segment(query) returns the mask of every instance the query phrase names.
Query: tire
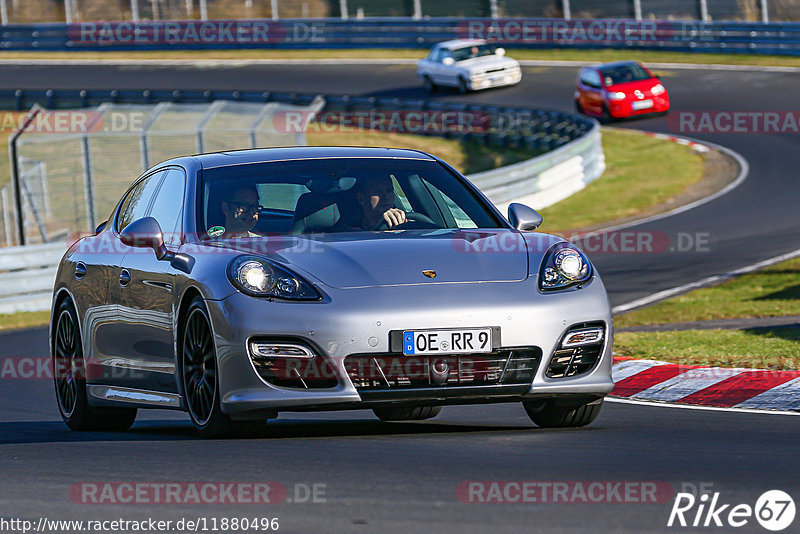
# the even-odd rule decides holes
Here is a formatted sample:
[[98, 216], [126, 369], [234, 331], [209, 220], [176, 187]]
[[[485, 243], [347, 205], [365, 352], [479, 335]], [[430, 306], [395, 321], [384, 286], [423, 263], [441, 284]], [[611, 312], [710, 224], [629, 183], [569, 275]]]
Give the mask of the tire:
[[215, 344], [208, 314], [203, 298], [196, 297], [191, 303], [186, 313], [180, 332], [180, 383], [189, 416], [199, 435], [205, 438], [238, 437], [255, 437], [265, 430], [266, 420], [248, 421], [234, 421], [227, 415], [222, 412], [220, 404], [219, 380]]
[[470, 90], [467, 84], [467, 83], [466, 79], [460, 76], [459, 75], [458, 82], [458, 92], [461, 94], [465, 94], [469, 92]]
[[602, 111], [601, 115], [598, 119], [601, 124], [608, 124], [614, 121], [614, 119], [611, 115], [605, 103], [602, 106]]
[[401, 407], [378, 408], [373, 409], [374, 414], [383, 421], [413, 421], [429, 419], [436, 417], [441, 411], [441, 406], [399, 406]]
[[423, 84], [426, 90], [430, 93], [436, 93], [438, 89], [438, 87], [431, 79], [428, 75], [424, 75], [423, 78]]
[[62, 419], [72, 431], [123, 431], [129, 429], [134, 423], [137, 413], [137, 408], [110, 408], [90, 407], [87, 398], [85, 364], [77, 314], [71, 298], [66, 297], [55, 311], [52, 328], [53, 336], [51, 351], [56, 398]]
[[551, 401], [544, 404], [533, 402], [524, 402], [523, 405], [529, 417], [538, 427], [547, 428], [582, 427], [592, 423], [598, 415], [602, 407], [603, 401], [599, 400], [592, 403], [575, 406], [557, 406]]
[[579, 100], [576, 99], [574, 102], [575, 111], [579, 114], [581, 114], [581, 115], [585, 114], [584, 110]]

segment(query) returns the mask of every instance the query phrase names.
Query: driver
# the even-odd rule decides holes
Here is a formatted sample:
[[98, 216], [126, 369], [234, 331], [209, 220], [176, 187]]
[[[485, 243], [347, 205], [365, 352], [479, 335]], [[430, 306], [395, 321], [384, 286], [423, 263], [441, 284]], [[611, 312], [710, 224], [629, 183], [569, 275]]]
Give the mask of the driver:
[[393, 207], [395, 197], [392, 181], [389, 176], [373, 176], [359, 179], [353, 190], [359, 209], [352, 227], [356, 230], [377, 230], [385, 223], [391, 229], [408, 221], [404, 210]]
[[258, 221], [260, 208], [259, 201], [259, 196], [254, 186], [243, 186], [236, 189], [225, 199], [221, 201], [221, 209], [225, 219], [224, 232], [221, 237], [226, 238], [238, 238], [259, 237], [259, 235], [252, 232], [252, 230]]

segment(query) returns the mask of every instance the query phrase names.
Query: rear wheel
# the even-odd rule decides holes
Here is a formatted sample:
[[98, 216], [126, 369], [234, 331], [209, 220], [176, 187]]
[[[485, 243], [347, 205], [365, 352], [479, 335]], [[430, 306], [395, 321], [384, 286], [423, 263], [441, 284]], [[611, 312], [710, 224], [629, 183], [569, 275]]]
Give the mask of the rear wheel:
[[540, 402], [524, 402], [523, 405], [530, 419], [538, 426], [544, 428], [573, 427], [580, 427], [588, 425], [595, 420], [601, 410], [603, 401], [601, 399], [591, 403], [574, 406], [559, 406], [550, 401], [544, 403]]
[[182, 388], [188, 412], [195, 427], [200, 435], [207, 438], [250, 436], [257, 434], [267, 426], [265, 420], [249, 421], [234, 421], [221, 411], [220, 402], [219, 377], [214, 340], [206, 308], [202, 298], [198, 297], [190, 304], [182, 330], [181, 363]]
[[60, 413], [62, 418], [71, 430], [90, 430], [125, 431], [134, 423], [137, 413], [136, 408], [101, 408], [88, 406], [85, 364], [75, 308], [70, 297], [61, 302], [54, 315], [52, 354], [55, 390]]
[[430, 419], [436, 417], [441, 411], [441, 406], [399, 406], [401, 407], [377, 408], [373, 409], [374, 414], [380, 419], [384, 421], [409, 421]]

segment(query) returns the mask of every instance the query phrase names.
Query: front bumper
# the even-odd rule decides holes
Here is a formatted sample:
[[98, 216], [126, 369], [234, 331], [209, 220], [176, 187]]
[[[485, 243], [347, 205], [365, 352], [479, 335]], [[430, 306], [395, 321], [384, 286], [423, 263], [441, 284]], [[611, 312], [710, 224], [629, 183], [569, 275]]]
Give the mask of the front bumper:
[[485, 74], [471, 77], [469, 81], [469, 86], [470, 90], [478, 90], [503, 86], [514, 85], [520, 82], [522, 74], [520, 69], [511, 70]]
[[667, 92], [663, 94], [646, 98], [653, 101], [653, 106], [648, 108], [640, 109], [634, 109], [634, 103], [640, 100], [635, 99], [630, 99], [619, 101], [610, 101], [608, 107], [610, 115], [615, 118], [623, 118], [633, 116], [667, 112], [670, 108], [670, 101]]
[[[611, 312], [602, 282], [598, 277], [581, 289], [544, 294], [538, 292], [536, 275], [522, 282], [495, 282], [460, 284], [432, 284], [344, 290], [322, 287], [327, 297], [321, 302], [272, 302], [237, 293], [221, 301], [207, 301], [217, 346], [222, 411], [232, 415], [269, 410], [294, 411], [365, 408], [380, 404], [410, 402], [437, 404], [460, 404], [574, 396], [603, 397], [614, 387], [611, 378], [612, 329]], [[543, 357], [529, 386], [510, 388], [499, 387], [478, 389], [442, 387], [424, 388], [375, 396], [360, 394], [344, 370], [344, 360], [348, 355], [391, 352], [390, 331], [441, 328], [499, 327], [502, 347], [540, 347]], [[256, 372], [247, 351], [248, 341], [255, 337], [300, 342], [318, 351], [338, 374], [338, 385], [325, 389], [303, 389], [274, 386], [264, 381]], [[601, 355], [593, 369], [579, 376], [554, 379], [544, 376], [549, 360], [565, 331], [573, 324], [604, 321], [607, 329]]]

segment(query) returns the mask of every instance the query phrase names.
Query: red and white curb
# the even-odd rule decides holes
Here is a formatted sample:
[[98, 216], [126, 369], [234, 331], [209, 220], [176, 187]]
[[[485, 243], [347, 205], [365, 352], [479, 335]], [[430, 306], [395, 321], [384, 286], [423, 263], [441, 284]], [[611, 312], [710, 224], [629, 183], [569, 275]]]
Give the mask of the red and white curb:
[[611, 374], [616, 386], [610, 395], [623, 398], [729, 408], [794, 411], [800, 410], [800, 371], [777, 371], [683, 365], [653, 360], [615, 358]]
[[650, 132], [642, 132], [645, 136], [671, 142], [690, 147], [697, 152], [708, 152], [712, 149], [705, 144], [697, 142], [687, 138], [664, 134], [660, 133]]

